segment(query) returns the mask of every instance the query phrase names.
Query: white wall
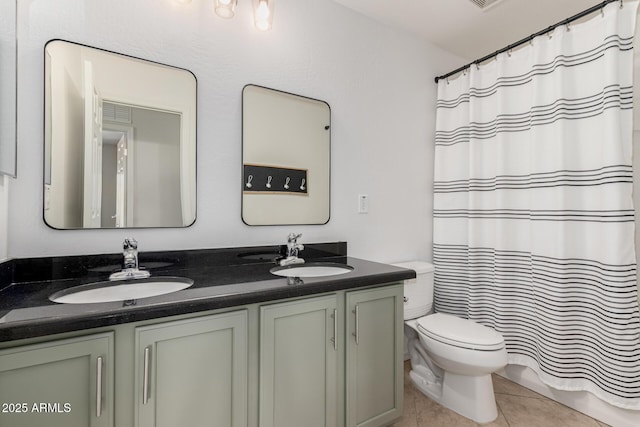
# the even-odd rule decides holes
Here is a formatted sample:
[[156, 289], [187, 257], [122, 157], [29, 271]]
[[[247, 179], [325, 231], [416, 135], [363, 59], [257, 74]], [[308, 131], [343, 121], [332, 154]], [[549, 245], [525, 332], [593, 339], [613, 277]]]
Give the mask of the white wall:
[[[355, 13], [329, 0], [278, 0], [272, 30], [263, 34], [254, 28], [250, 1], [240, 1], [235, 20], [223, 20], [212, 14], [212, 0], [194, 0], [187, 6], [168, 0], [125, 0], [95, 1], [69, 0], [31, 0], [19, 2], [19, 113], [18, 180], [12, 183], [9, 211], [9, 256], [16, 257], [117, 252], [125, 235], [138, 238], [141, 251], [236, 246], [282, 243], [291, 231], [304, 232], [303, 242], [347, 240], [353, 256], [383, 261], [431, 258], [433, 143], [436, 91], [432, 78], [462, 64], [463, 60]], [[64, 39], [189, 69], [198, 78], [198, 187], [197, 222], [188, 229], [161, 229], [62, 231], [50, 229], [42, 222], [43, 90], [43, 46], [50, 38]], [[241, 149], [241, 90], [248, 82], [328, 101], [332, 110], [332, 169], [331, 220], [326, 226], [250, 227], [243, 224], [240, 213]], [[357, 214], [357, 197], [360, 192], [370, 195], [370, 214]]]

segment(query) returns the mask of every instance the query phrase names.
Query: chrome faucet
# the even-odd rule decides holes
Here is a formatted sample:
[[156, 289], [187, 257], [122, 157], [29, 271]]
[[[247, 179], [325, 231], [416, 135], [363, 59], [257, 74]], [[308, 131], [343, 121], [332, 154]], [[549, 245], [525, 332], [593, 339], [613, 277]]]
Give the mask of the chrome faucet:
[[279, 261], [281, 266], [296, 264], [301, 264], [305, 262], [304, 259], [298, 257], [299, 251], [304, 250], [304, 245], [298, 243], [297, 241], [303, 234], [299, 234], [292, 233], [288, 235], [287, 243], [286, 258]]
[[137, 253], [138, 244], [136, 240], [132, 238], [125, 238], [123, 245], [123, 249], [124, 261], [123, 265], [124, 269], [138, 269], [138, 251]]
[[121, 271], [111, 274], [109, 278], [111, 280], [136, 279], [150, 277], [149, 271], [139, 270], [138, 257], [138, 242], [133, 238], [125, 238], [123, 245], [123, 253], [124, 257], [123, 268]]

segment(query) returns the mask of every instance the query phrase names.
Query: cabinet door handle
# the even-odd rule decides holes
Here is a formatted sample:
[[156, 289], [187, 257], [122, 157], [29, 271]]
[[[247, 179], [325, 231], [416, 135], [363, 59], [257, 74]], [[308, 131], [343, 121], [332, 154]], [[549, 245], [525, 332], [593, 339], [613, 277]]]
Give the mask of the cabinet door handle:
[[144, 355], [143, 378], [143, 405], [146, 405], [148, 401], [149, 383], [149, 377], [150, 347], [146, 347], [144, 350]]
[[100, 417], [102, 412], [102, 398], [103, 366], [103, 356], [98, 356], [96, 363], [96, 417]]
[[356, 345], [359, 345], [359, 307], [356, 303], [354, 311], [352, 311], [355, 315], [355, 333], [353, 333], [355, 340]]
[[334, 308], [332, 317], [333, 317], [334, 328], [333, 333], [333, 337], [332, 339], [334, 347], [334, 350], [337, 350], [337, 337], [338, 333], [337, 316], [337, 309], [335, 309]]

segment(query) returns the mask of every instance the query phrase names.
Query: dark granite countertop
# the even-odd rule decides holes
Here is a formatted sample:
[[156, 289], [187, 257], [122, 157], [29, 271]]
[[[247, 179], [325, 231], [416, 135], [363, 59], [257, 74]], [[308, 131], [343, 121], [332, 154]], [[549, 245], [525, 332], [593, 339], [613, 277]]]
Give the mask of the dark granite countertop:
[[173, 293], [135, 300], [85, 304], [62, 304], [49, 301], [50, 294], [75, 286], [108, 279], [109, 274], [120, 269], [122, 255], [114, 254], [65, 257], [18, 259], [0, 264], [0, 342], [34, 337], [209, 310], [394, 282], [415, 278], [415, 271], [346, 256], [346, 242], [308, 244], [300, 256], [310, 262], [327, 262], [350, 265], [354, 270], [344, 274], [333, 276], [302, 278], [277, 277], [268, 271], [276, 265], [274, 260], [283, 249], [279, 246], [139, 253], [140, 267], [150, 270], [153, 277], [173, 276], [190, 278], [195, 282], [191, 287]]

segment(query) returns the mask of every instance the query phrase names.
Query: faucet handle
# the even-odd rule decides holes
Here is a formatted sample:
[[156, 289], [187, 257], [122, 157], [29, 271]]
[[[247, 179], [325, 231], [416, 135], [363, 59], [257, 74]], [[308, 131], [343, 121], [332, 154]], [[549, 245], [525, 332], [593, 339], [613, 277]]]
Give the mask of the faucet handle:
[[133, 238], [125, 238], [124, 242], [123, 243], [123, 248], [124, 250], [131, 249], [137, 249], [138, 245], [138, 242]]
[[288, 243], [296, 243], [298, 239], [302, 236], [302, 233], [297, 234], [293, 233], [290, 233], [288, 236]]

